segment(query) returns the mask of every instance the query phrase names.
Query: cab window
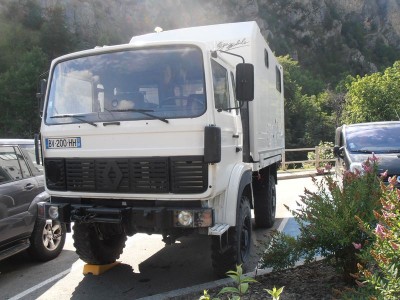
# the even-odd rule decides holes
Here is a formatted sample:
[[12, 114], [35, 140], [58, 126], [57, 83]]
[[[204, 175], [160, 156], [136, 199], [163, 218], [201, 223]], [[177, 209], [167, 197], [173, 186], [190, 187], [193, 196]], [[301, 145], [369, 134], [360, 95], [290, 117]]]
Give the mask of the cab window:
[[228, 72], [223, 66], [216, 62], [213, 59], [211, 63], [212, 67], [213, 82], [214, 90], [215, 108], [218, 109], [227, 110], [230, 106], [229, 82]]

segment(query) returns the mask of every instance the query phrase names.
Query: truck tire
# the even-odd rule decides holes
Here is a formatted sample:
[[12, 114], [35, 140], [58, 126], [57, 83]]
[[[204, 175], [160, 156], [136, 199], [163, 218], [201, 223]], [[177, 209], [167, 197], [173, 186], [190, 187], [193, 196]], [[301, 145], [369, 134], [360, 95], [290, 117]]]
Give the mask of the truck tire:
[[30, 239], [30, 247], [28, 248], [28, 252], [34, 259], [42, 262], [51, 260], [57, 257], [61, 252], [64, 246], [66, 237], [66, 228], [65, 224], [58, 221], [52, 221], [52, 224], [47, 224], [46, 220], [37, 218]]
[[126, 236], [123, 232], [121, 233], [117, 230], [112, 231], [114, 224], [107, 224], [108, 231], [103, 233], [100, 238], [99, 230], [94, 223], [75, 223], [73, 228], [74, 230], [73, 236], [74, 242], [74, 247], [76, 248], [76, 252], [81, 259], [88, 264], [97, 265], [109, 264], [115, 262], [120, 256], [125, 246]]
[[267, 182], [258, 183], [254, 185], [254, 209], [255, 223], [257, 227], [262, 228], [270, 228], [274, 225], [276, 212], [276, 187], [275, 178], [273, 175], [269, 175]]
[[250, 202], [246, 196], [242, 196], [237, 217], [237, 225], [228, 229], [228, 245], [221, 250], [220, 237], [216, 236], [212, 237], [211, 250], [212, 265], [215, 273], [218, 277], [226, 277], [226, 271], [235, 270], [237, 265], [242, 265], [242, 269], [246, 270], [244, 265], [247, 261], [250, 253], [252, 227]]

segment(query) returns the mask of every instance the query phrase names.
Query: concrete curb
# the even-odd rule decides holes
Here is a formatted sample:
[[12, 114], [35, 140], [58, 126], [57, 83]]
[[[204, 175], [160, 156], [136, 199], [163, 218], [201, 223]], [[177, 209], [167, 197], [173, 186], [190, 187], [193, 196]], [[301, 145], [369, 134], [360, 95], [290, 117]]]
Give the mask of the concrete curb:
[[278, 180], [293, 179], [299, 178], [303, 178], [310, 177], [318, 175], [316, 172], [317, 171], [300, 171], [298, 172], [282, 172], [278, 173]]

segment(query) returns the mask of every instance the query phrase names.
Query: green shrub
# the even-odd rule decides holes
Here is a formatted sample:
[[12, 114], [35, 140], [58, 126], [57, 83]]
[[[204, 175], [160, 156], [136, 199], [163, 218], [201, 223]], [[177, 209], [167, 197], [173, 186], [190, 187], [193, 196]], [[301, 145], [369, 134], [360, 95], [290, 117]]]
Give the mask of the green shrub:
[[357, 265], [359, 258], [357, 254], [361, 251], [353, 244], [365, 244], [370, 238], [359, 226], [357, 216], [369, 224], [376, 224], [373, 211], [379, 209], [381, 192], [380, 185], [381, 180], [377, 176], [377, 160], [375, 156], [363, 163], [363, 172], [344, 172], [341, 182], [336, 182], [334, 175], [325, 175], [320, 181], [313, 177], [313, 181], [316, 188], [316, 192], [305, 190], [298, 207], [294, 209], [289, 209], [299, 225], [300, 233], [296, 238], [280, 232], [273, 233], [271, 242], [262, 256], [262, 267], [271, 267], [276, 270], [294, 266], [297, 260], [304, 259], [307, 264], [314, 260], [316, 256], [322, 256], [338, 268], [347, 280], [352, 280], [351, 274], [358, 272]]
[[323, 142], [321, 141], [318, 146], [318, 153], [320, 161], [317, 166], [314, 162], [316, 159], [316, 153], [314, 152], [308, 152], [307, 155], [307, 159], [313, 162], [310, 162], [304, 163], [304, 167], [310, 166], [311, 165], [315, 165], [316, 168], [323, 168], [327, 167], [327, 169], [331, 170], [329, 169], [331, 168], [326, 166], [331, 166], [332, 162], [322, 161], [323, 160], [332, 160], [334, 159], [333, 148], [334, 146], [332, 142]]
[[[228, 298], [234, 300], [240, 300], [242, 296], [246, 294], [248, 290], [250, 283], [256, 283], [257, 281], [250, 277], [243, 275], [243, 270], [240, 264], [239, 266], [236, 266], [236, 271], [229, 271], [226, 273], [228, 277], [232, 278], [236, 286], [230, 286], [222, 288], [218, 295], [226, 294], [233, 296]], [[203, 290], [203, 296], [200, 297], [199, 300], [221, 300], [218, 298], [213, 298], [211, 299], [209, 294], [207, 290]]]
[[358, 219], [361, 229], [371, 238], [372, 243], [366, 245], [362, 244], [358, 245], [361, 249], [360, 260], [365, 263], [359, 265], [359, 271], [358, 282], [360, 287], [357, 294], [362, 297], [366, 294], [370, 298], [390, 300], [400, 299], [400, 201], [400, 191], [395, 187], [396, 181], [396, 175], [389, 180], [389, 187], [381, 183], [382, 195], [381, 200], [382, 208], [374, 213], [377, 221], [376, 225], [370, 223], [361, 218]]

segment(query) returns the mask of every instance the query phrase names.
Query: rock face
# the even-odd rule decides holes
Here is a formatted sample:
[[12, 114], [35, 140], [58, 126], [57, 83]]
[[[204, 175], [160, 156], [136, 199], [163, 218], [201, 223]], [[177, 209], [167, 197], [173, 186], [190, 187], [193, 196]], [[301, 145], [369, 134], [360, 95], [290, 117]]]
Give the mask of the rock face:
[[[37, 0], [45, 12], [58, 5], [64, 8], [70, 30], [79, 37], [87, 41], [88, 47], [92, 47], [92, 43], [103, 43], [107, 44], [128, 42], [133, 35], [151, 32], [158, 26], [165, 30], [183, 27], [220, 23], [256, 20], [273, 50], [279, 55], [289, 54], [303, 65], [313, 68], [318, 72], [318, 68], [329, 71], [332, 67], [332, 75], [336, 72], [363, 74], [375, 71], [394, 62], [382, 61], [382, 54], [391, 56], [392, 60], [399, 59], [400, 45], [400, 0], [163, 0], [133, 0]], [[342, 70], [333, 70], [334, 63], [348, 66]]]

